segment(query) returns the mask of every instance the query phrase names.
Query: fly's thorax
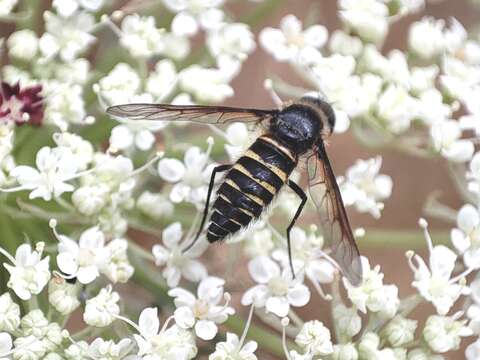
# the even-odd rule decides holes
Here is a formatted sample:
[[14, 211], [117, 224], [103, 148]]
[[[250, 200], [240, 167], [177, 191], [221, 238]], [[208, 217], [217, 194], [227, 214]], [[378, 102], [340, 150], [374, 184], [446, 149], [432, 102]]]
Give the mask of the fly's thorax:
[[324, 125], [320, 112], [314, 105], [300, 102], [288, 106], [281, 111], [276, 118], [272, 120], [270, 129], [271, 135], [285, 146], [292, 150], [297, 156], [303, 154], [313, 147], [316, 142], [321, 138]]

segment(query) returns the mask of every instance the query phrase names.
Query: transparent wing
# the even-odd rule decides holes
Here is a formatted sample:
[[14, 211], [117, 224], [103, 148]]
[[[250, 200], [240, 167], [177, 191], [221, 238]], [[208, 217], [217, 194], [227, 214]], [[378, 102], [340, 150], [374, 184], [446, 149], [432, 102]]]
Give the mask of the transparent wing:
[[226, 124], [235, 122], [258, 123], [263, 120], [273, 118], [278, 112], [278, 110], [270, 110], [250, 109], [216, 106], [211, 106], [189, 105], [181, 106], [162, 104], [126, 104], [109, 107], [107, 113], [117, 118], [134, 121], [138, 124], [144, 121], [151, 125], [152, 122], [177, 121], [188, 121], [207, 124]]
[[310, 195], [316, 206], [318, 211], [324, 232], [324, 236], [330, 244], [332, 252], [332, 256], [337, 262], [348, 279], [350, 283], [356, 286], [360, 284], [362, 280], [362, 270], [359, 251], [356, 244], [343, 203], [338, 185], [323, 144], [322, 141], [318, 146], [317, 154], [312, 155], [308, 160], [309, 188]]

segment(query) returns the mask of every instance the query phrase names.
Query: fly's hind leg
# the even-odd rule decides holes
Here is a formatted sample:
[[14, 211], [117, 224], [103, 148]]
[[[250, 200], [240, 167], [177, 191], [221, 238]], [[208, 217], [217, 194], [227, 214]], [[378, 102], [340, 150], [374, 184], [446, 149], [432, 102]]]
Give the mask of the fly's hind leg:
[[289, 263], [293, 277], [295, 279], [295, 274], [293, 266], [291, 247], [291, 243], [290, 234], [292, 228], [300, 215], [307, 200], [307, 196], [303, 190], [294, 182], [288, 179], [287, 185], [301, 198], [301, 202], [291, 222], [287, 228], [286, 233], [287, 231], [287, 247], [288, 251]]
[[217, 166], [213, 170], [211, 176], [204, 210], [201, 222], [198, 230], [193, 240], [183, 251], [183, 254], [190, 249], [196, 242], [199, 238], [204, 226], [208, 213], [210, 201], [212, 194], [215, 181], [216, 174], [222, 172], [229, 170], [233, 166], [230, 164], [225, 164]]

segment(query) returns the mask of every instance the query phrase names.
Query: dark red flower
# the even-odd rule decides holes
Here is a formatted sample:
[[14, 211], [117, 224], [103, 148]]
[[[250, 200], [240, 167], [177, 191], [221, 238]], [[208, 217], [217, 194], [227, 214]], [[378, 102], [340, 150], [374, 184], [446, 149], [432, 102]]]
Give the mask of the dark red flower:
[[19, 83], [12, 86], [5, 82], [1, 82], [0, 91], [0, 122], [14, 122], [18, 125], [23, 125], [27, 123], [37, 126], [41, 126], [44, 114], [43, 107], [43, 98], [40, 94], [43, 86], [39, 85], [29, 87], [21, 88]]

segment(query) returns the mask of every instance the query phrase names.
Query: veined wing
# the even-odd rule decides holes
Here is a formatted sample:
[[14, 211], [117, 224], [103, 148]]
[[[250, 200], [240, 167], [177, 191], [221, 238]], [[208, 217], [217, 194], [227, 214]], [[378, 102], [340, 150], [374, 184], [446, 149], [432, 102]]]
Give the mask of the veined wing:
[[352, 285], [356, 286], [360, 284], [362, 280], [362, 269], [359, 251], [355, 241], [347, 215], [344, 206], [340, 191], [323, 143], [321, 140], [318, 145], [317, 152], [309, 158], [308, 162], [309, 184], [309, 191], [318, 211], [324, 232], [324, 236], [330, 244], [332, 252], [332, 256]]
[[151, 122], [177, 121], [188, 121], [207, 124], [227, 124], [235, 122], [258, 123], [263, 120], [270, 119], [278, 114], [278, 110], [271, 110], [251, 109], [217, 106], [185, 105], [149, 104], [126, 104], [109, 107], [106, 112], [115, 117], [122, 119], [135, 121], [137, 124], [144, 121], [151, 126]]

